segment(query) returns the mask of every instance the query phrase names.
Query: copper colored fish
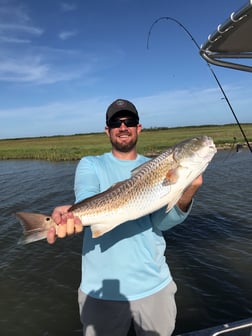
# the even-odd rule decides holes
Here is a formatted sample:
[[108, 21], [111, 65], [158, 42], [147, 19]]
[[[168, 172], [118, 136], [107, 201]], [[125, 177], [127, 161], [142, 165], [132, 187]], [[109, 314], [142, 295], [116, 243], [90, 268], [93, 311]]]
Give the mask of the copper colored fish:
[[[93, 238], [99, 237], [122, 223], [138, 218], [151, 213], [165, 206], [167, 212], [177, 203], [183, 192], [191, 183], [196, 177], [203, 173], [217, 151], [212, 138], [206, 136], [202, 136], [186, 140], [171, 147], [158, 156], [134, 169], [130, 178], [115, 184], [107, 190], [73, 205], [69, 210], [76, 216], [80, 218], [84, 226], [90, 226], [92, 231]], [[24, 244], [46, 238], [48, 229], [52, 226], [58, 227], [50, 216], [41, 214], [22, 212], [17, 212], [17, 216], [23, 226], [24, 231], [24, 235], [22, 240]]]

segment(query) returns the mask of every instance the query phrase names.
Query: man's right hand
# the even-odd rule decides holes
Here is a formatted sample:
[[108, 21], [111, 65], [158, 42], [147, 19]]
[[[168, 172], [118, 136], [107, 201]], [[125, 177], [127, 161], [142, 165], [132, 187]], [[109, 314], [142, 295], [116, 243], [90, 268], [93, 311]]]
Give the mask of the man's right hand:
[[57, 230], [53, 227], [51, 227], [48, 231], [47, 236], [47, 240], [49, 244], [53, 244], [56, 241], [57, 237], [62, 238], [66, 237], [68, 235], [72, 235], [72, 234], [81, 232], [83, 230], [83, 226], [79, 217], [74, 216], [72, 212], [68, 212], [68, 209], [72, 206], [70, 205], [63, 205], [65, 206], [61, 206], [57, 207], [53, 210], [52, 217], [55, 223], [58, 225]]

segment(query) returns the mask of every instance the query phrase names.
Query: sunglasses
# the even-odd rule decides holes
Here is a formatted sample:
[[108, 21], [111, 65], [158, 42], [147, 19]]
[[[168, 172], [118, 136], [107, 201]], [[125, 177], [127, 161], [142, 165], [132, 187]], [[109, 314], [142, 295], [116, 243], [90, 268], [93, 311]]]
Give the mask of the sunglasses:
[[111, 128], [120, 128], [123, 122], [126, 127], [135, 127], [137, 126], [139, 122], [138, 120], [133, 118], [128, 118], [130, 119], [126, 119], [122, 120], [118, 119], [112, 120], [108, 122], [108, 127]]

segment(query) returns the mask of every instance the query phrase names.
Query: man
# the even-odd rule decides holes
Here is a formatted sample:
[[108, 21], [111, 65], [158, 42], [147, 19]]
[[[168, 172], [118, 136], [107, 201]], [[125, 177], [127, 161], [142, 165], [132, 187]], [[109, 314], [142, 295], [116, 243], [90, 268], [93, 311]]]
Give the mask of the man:
[[[127, 335], [129, 329], [132, 324], [137, 335], [149, 335], [170, 336], [174, 330], [176, 315], [176, 306], [174, 297], [176, 290], [176, 285], [173, 280], [164, 256], [165, 244], [162, 232], [184, 221], [190, 210], [193, 196], [202, 183], [202, 179], [200, 175], [186, 190], [175, 207], [171, 209], [169, 213], [165, 213], [165, 208], [133, 221], [129, 221], [120, 225], [101, 237], [92, 239], [90, 227], [85, 227], [82, 257], [82, 277], [79, 292], [79, 303], [81, 320], [83, 325], [83, 335], [90, 336], [120, 336]], [[149, 159], [138, 154], [136, 148], [137, 140], [142, 128], [136, 107], [129, 100], [118, 99], [107, 108], [105, 130], [110, 140], [113, 150], [100, 156], [91, 156], [82, 158], [77, 167], [75, 178], [75, 194], [77, 202], [94, 195], [107, 189], [116, 182], [129, 178], [132, 170]], [[60, 224], [58, 230], [58, 236], [62, 237], [80, 231], [82, 227], [80, 220], [67, 212], [69, 206], [56, 207], [52, 215], [56, 223]], [[53, 227], [48, 233], [47, 241], [52, 244], [56, 238], [55, 230]]]

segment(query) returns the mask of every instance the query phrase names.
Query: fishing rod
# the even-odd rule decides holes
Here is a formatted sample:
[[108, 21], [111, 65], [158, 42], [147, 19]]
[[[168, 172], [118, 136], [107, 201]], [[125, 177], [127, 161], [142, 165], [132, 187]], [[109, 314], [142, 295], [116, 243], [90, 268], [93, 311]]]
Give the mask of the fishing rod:
[[[206, 61], [207, 64], [209, 69], [218, 85], [224, 97], [224, 98], [228, 105], [233, 115], [247, 145], [251, 153], [252, 153], [252, 149], [239, 121], [229, 100], [220, 82], [210, 64]], [[176, 19], [168, 16], [164, 16], [166, 17], [161, 17], [154, 21], [150, 28], [148, 33], [147, 44], [147, 49], [149, 49], [149, 44], [151, 33], [153, 28], [159, 21], [164, 20], [170, 20], [174, 22], [180, 26], [187, 34], [191, 39], [198, 49], [200, 52], [200, 47], [199, 45], [193, 36], [187, 28], [180, 22]]]

